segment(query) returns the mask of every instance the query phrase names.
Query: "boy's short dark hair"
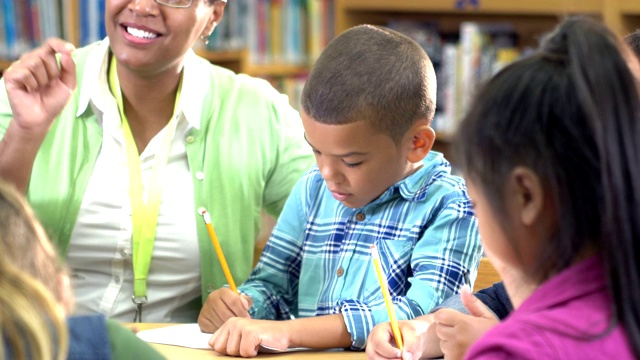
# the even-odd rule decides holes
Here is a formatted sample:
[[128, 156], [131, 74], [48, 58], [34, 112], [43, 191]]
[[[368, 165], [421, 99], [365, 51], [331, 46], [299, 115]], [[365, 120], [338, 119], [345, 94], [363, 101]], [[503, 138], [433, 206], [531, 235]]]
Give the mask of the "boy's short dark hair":
[[316, 121], [325, 124], [346, 124], [362, 120], [370, 122], [374, 129], [388, 135], [397, 143], [418, 119], [425, 119], [431, 122], [435, 110], [436, 80], [433, 66], [427, 54], [416, 42], [398, 32], [386, 28], [369, 25], [360, 25], [346, 31], [331, 41], [316, 62], [305, 84], [301, 98], [301, 106], [305, 113]]

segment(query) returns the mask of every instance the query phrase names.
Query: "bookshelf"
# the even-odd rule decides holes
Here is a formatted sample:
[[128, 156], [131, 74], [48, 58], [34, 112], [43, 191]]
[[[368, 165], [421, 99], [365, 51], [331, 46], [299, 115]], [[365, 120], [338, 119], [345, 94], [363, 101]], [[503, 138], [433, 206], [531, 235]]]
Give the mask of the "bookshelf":
[[[292, 105], [296, 106], [300, 90], [309, 71], [310, 65], [333, 36], [334, 0], [235, 0], [227, 3], [224, 17], [206, 44], [198, 42], [194, 48], [199, 55], [218, 65], [229, 68], [233, 71], [267, 79], [282, 92], [290, 96]], [[30, 0], [4, 0], [0, 14], [0, 75], [9, 64], [8, 60], [15, 59], [50, 37], [64, 38], [79, 47], [98, 41], [106, 36], [104, 25], [104, 0]]]
[[[400, 21], [437, 24], [437, 33], [442, 34], [461, 34], [461, 24], [469, 22], [481, 23], [509, 23], [515, 35], [515, 47], [520, 50], [537, 45], [541, 35], [552, 29], [564, 15], [579, 14], [593, 17], [601, 20], [621, 36], [640, 27], [640, 1], [634, 0], [526, 0], [518, 1], [496, 0], [393, 0], [335, 0], [335, 15], [336, 35], [349, 28], [361, 24], [370, 24], [388, 26], [393, 22]], [[450, 158], [450, 145], [453, 131], [444, 132], [436, 129], [437, 134], [434, 149], [442, 152]], [[438, 73], [440, 87], [441, 74]]]
[[[352, 11], [417, 12], [424, 12], [435, 13], [439, 12], [484, 13], [498, 13], [519, 15], [542, 14], [556, 14], [565, 12], [588, 13], [599, 13], [602, 8], [602, 0], [539, 0], [535, 1], [529, 0], [518, 1], [498, 0], [488, 0], [476, 1], [476, 6], [472, 1], [438, 0], [423, 1], [419, 0], [397, 0], [392, 2], [383, 0], [336, 0], [336, 16], [347, 15], [342, 17], [343, 20], [351, 17], [347, 12]], [[340, 28], [340, 19], [336, 25]], [[455, 4], [461, 2], [461, 7]], [[629, 4], [635, 1], [629, 0]]]
[[237, 73], [242, 73], [253, 76], [264, 77], [284, 77], [302, 75], [308, 73], [310, 66], [298, 64], [276, 63], [257, 64], [250, 62], [250, 54], [247, 49], [223, 51], [199, 50], [195, 52], [200, 56], [215, 64], [225, 67]]
[[[335, 10], [336, 22], [336, 32], [339, 33], [353, 26], [366, 23], [381, 25], [385, 25], [388, 20], [396, 18], [425, 20], [439, 23], [443, 31], [447, 32], [456, 31], [462, 21], [480, 21], [484, 22], [499, 21], [505, 21], [513, 24], [523, 39], [530, 40], [541, 30], [547, 30], [554, 25], [563, 14], [583, 14], [601, 18], [605, 6], [603, 2], [608, 0], [541, 0], [533, 1], [477, 0], [478, 6], [469, 5], [470, 1], [460, 1], [466, 5], [460, 7], [455, 5], [460, 0], [432, 0], [428, 1], [412, 0], [397, 0], [392, 2], [383, 0], [336, 0]], [[629, 0], [629, 3], [640, 9], [640, 4], [636, 5], [634, 0]]]
[[[252, 64], [249, 60], [249, 51], [245, 49], [241, 50], [229, 51], [214, 51], [200, 50], [196, 51], [198, 55], [208, 60], [213, 63], [229, 69], [237, 73], [244, 73], [252, 76], [272, 78], [273, 77], [282, 77], [301, 76], [309, 72], [309, 66], [303, 65], [277, 63], [261, 64]], [[4, 71], [11, 65], [12, 61], [0, 59], [0, 77]]]

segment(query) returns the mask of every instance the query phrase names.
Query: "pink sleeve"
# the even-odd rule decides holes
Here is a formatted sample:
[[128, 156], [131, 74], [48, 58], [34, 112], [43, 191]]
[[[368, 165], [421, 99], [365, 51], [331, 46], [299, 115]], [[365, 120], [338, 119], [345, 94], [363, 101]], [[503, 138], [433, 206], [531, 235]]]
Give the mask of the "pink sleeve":
[[503, 323], [487, 333], [471, 346], [464, 359], [489, 359], [493, 360], [508, 359], [547, 359], [553, 356], [552, 345], [549, 341], [545, 341], [545, 336], [534, 327], [523, 323], [515, 324]]

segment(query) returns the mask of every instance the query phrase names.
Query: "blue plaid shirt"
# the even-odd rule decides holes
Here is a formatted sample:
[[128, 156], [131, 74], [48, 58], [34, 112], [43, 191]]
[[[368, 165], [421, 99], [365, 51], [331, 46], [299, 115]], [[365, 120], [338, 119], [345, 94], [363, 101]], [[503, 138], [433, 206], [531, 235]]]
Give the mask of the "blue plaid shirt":
[[378, 198], [362, 208], [354, 209], [346, 207], [332, 196], [321, 176], [317, 166], [310, 169], [299, 181], [292, 192], [256, 267], [249, 278], [239, 289], [254, 299], [250, 313], [253, 318], [282, 320], [294, 317], [306, 317], [342, 313], [348, 330], [352, 337], [352, 349], [363, 349], [369, 332], [378, 323], [389, 320], [378, 280], [371, 260], [370, 245], [375, 243], [379, 251], [398, 319], [410, 319], [424, 314], [460, 289], [466, 274], [474, 281], [481, 252], [477, 224], [464, 182], [458, 177], [450, 175], [450, 165], [439, 153], [431, 152], [418, 171], [389, 188]]

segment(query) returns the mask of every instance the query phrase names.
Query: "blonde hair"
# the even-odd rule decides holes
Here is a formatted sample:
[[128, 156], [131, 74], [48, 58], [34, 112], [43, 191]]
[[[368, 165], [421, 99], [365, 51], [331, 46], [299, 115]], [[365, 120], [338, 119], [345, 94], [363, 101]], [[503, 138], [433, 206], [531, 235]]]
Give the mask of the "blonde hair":
[[67, 274], [49, 240], [30, 207], [23, 198], [12, 186], [0, 181], [0, 337], [4, 344], [0, 348], [0, 360], [9, 357], [15, 359], [65, 359], [68, 351], [68, 337], [63, 304], [66, 289], [61, 286], [61, 278]]

